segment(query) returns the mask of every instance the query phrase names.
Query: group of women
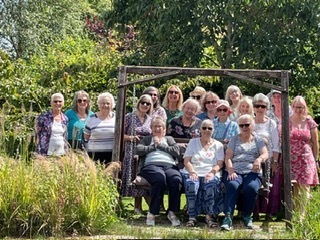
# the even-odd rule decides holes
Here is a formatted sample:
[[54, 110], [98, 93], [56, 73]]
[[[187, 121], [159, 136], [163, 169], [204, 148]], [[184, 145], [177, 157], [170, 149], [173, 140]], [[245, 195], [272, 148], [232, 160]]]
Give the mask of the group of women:
[[[281, 209], [283, 183], [281, 149], [281, 92], [273, 90], [267, 95], [259, 93], [252, 97], [244, 96], [239, 88], [233, 85], [228, 87], [224, 100], [212, 91], [206, 91], [201, 87], [197, 87], [189, 94], [190, 98], [184, 101], [181, 89], [175, 85], [171, 85], [166, 92], [162, 106], [158, 89], [151, 86], [142, 93], [133, 112], [125, 114], [124, 137], [124, 158], [122, 162], [122, 181], [121, 196], [133, 196], [135, 200], [134, 208], [136, 212], [142, 213], [142, 200], [144, 196], [149, 206], [146, 222], [147, 225], [154, 226], [156, 218], [163, 206], [163, 196], [167, 188], [169, 198], [167, 212], [167, 216], [173, 226], [180, 226], [180, 221], [175, 213], [180, 210], [180, 195], [184, 191], [187, 201], [187, 211], [189, 218], [185, 226], [192, 227], [197, 225], [197, 215], [204, 213], [206, 222], [209, 227], [219, 227], [218, 215], [224, 211], [225, 216], [220, 227], [224, 230], [230, 230], [236, 205], [246, 228], [253, 228], [253, 219], [259, 218], [259, 213], [265, 213], [268, 220], [277, 215]], [[69, 145], [75, 148], [85, 148], [91, 158], [105, 163], [111, 160], [115, 120], [113, 96], [109, 93], [100, 94], [97, 101], [99, 109], [96, 113], [91, 112], [89, 95], [83, 91], [76, 93], [73, 107], [63, 114], [62, 109], [64, 102], [63, 96], [58, 93], [52, 95], [51, 102], [52, 109], [38, 117], [37, 125], [37, 152], [46, 155], [65, 155]], [[318, 138], [317, 125], [308, 113], [306, 102], [301, 96], [296, 96], [292, 103], [290, 113], [291, 176], [295, 183], [293, 191], [295, 208], [300, 210], [302, 218], [305, 214], [304, 204], [310, 197], [310, 187], [319, 184], [316, 165], [318, 154]], [[146, 179], [151, 186], [151, 190], [140, 188], [133, 188], [131, 183], [135, 177], [135, 154], [140, 156], [138, 175]], [[269, 192], [269, 201], [257, 195], [263, 183], [263, 178], [268, 180], [264, 186]]]

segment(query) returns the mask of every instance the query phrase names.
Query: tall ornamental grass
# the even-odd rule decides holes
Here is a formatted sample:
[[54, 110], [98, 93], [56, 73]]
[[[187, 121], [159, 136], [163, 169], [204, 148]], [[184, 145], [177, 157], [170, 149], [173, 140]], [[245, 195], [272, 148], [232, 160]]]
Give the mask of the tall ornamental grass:
[[45, 158], [41, 156], [34, 156], [30, 162], [14, 159], [7, 157], [0, 157], [0, 237], [11, 236], [27, 237], [42, 236], [61, 236], [83, 234], [88, 235], [106, 232], [111, 223], [117, 221], [116, 210], [118, 203], [118, 194], [115, 183], [108, 170], [101, 166], [96, 164], [83, 153], [70, 153], [70, 155], [62, 158]]

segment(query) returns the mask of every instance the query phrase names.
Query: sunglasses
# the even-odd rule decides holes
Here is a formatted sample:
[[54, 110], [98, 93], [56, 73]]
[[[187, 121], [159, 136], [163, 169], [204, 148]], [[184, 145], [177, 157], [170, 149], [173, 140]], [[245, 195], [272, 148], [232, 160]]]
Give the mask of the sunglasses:
[[190, 97], [197, 100], [199, 100], [201, 99], [201, 96], [199, 95], [195, 95], [193, 96]]
[[152, 96], [150, 97], [157, 96], [157, 94], [153, 93], [149, 93], [148, 95]]
[[246, 127], [247, 128], [251, 125], [249, 124], [239, 124], [240, 129], [241, 128]]
[[214, 129], [211, 127], [202, 127], [202, 130], [207, 130], [212, 131]]
[[214, 100], [212, 101], [206, 101], [205, 104], [216, 104], [218, 102]]
[[62, 103], [64, 101], [59, 100], [55, 100], [52, 102], [57, 103]]
[[226, 112], [229, 110], [227, 109], [217, 109], [218, 112], [223, 112], [221, 111]]
[[170, 90], [169, 93], [172, 94], [176, 94], [176, 95], [180, 93], [177, 91]]
[[148, 102], [141, 102], [141, 106], [142, 105], [150, 106], [152, 104]]
[[268, 107], [265, 105], [256, 104], [255, 103], [254, 108], [260, 108], [264, 109]]
[[85, 99], [78, 99], [77, 101], [78, 103], [82, 103], [82, 102], [86, 103], [88, 101]]

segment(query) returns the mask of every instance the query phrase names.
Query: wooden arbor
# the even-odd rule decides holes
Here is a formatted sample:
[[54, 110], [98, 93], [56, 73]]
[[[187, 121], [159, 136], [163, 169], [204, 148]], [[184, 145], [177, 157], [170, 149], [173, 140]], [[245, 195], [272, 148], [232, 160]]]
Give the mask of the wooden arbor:
[[[116, 121], [114, 147], [112, 161], [120, 161], [123, 147], [123, 134], [124, 118], [126, 106], [126, 88], [132, 85], [142, 83], [167, 77], [180, 75], [199, 76], [216, 76], [231, 77], [252, 83], [264, 87], [281, 91], [282, 101], [282, 149], [283, 163], [284, 185], [285, 219], [290, 221], [292, 217], [292, 208], [291, 187], [290, 164], [289, 126], [289, 113], [288, 88], [289, 84], [290, 72], [286, 70], [250, 70], [228, 69], [215, 69], [193, 68], [165, 67], [145, 66], [121, 66], [119, 69], [118, 84], [118, 92], [116, 110]], [[127, 79], [128, 74], [147, 75], [154, 75], [152, 76], [128, 82]], [[280, 84], [276, 85], [263, 81], [264, 79], [280, 80], [281, 86]]]

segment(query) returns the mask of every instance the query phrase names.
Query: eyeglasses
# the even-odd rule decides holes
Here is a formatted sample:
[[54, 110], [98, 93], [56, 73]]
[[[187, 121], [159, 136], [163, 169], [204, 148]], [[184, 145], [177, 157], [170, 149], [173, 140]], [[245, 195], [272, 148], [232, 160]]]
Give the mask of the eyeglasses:
[[201, 99], [201, 96], [199, 95], [195, 95], [193, 96], [190, 97], [197, 100], [199, 100]]
[[212, 131], [214, 129], [211, 127], [202, 127], [202, 130], [207, 130]]
[[251, 125], [249, 124], [239, 124], [240, 129], [241, 128], [246, 127], [247, 128]]
[[226, 109], [217, 109], [218, 112], [223, 112], [221, 111], [226, 112], [229, 110], [225, 108]]
[[169, 93], [172, 94], [176, 94], [176, 95], [180, 93], [177, 91], [170, 90]]
[[149, 93], [148, 95], [152, 96], [150, 97], [157, 96], [157, 94], [155, 93]]
[[206, 101], [205, 104], [216, 104], [218, 102], [215, 100], [211, 101]]
[[264, 109], [268, 107], [265, 105], [256, 104], [255, 103], [254, 108], [260, 108]]
[[52, 102], [57, 103], [62, 103], [64, 101], [60, 100], [55, 100]]
[[82, 102], [86, 103], [88, 101], [85, 99], [78, 99], [77, 101], [78, 103], [82, 103]]
[[141, 106], [142, 105], [150, 106], [152, 104], [148, 102], [141, 102]]

